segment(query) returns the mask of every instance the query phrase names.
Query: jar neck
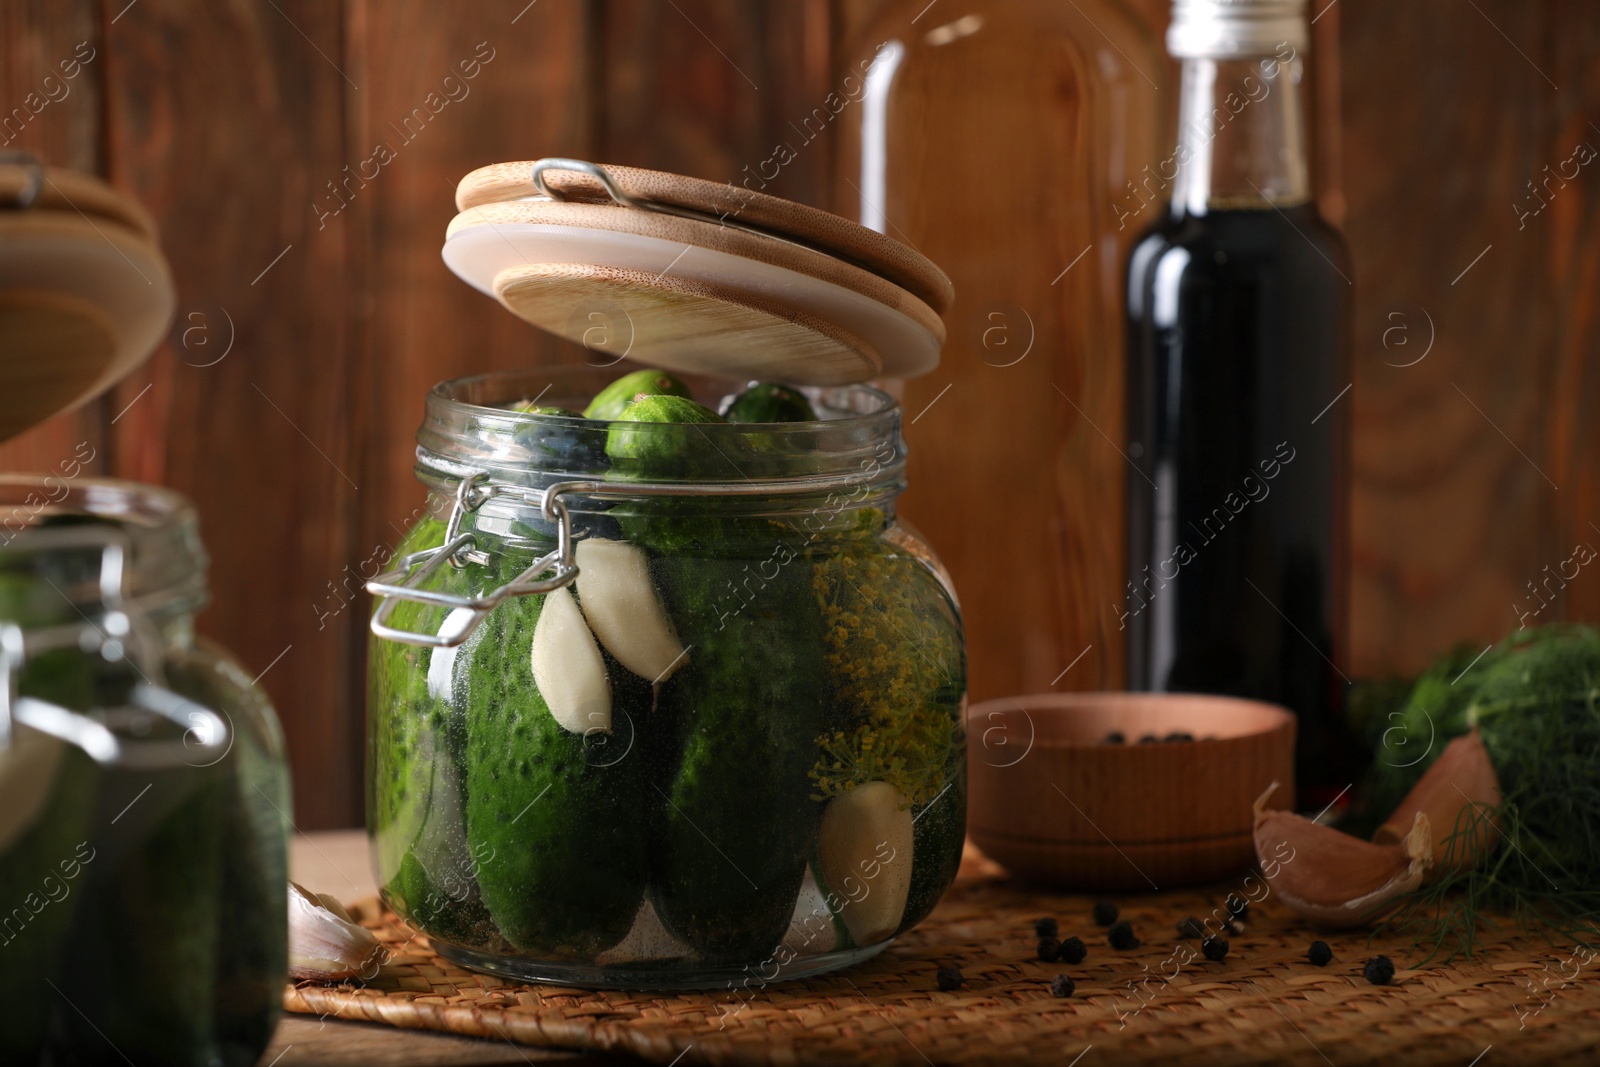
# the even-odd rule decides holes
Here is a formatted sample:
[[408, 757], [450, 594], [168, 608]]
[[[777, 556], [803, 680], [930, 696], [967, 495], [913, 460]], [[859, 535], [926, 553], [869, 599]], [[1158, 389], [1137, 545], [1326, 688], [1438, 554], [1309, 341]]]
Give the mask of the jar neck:
[[[418, 438], [416, 475], [429, 489], [432, 516], [447, 522], [463, 479], [476, 477], [491, 492], [475, 492], [470, 527], [513, 539], [520, 530], [532, 540], [549, 539], [555, 532], [543, 510], [543, 493], [553, 490], [572, 515], [603, 515], [625, 506], [635, 514], [705, 515], [740, 521], [740, 529], [756, 529], [752, 520], [774, 520], [831, 530], [869, 521], [889, 511], [904, 482], [905, 453], [898, 404], [884, 392], [862, 386], [813, 391], [812, 404], [823, 417], [811, 422], [754, 424], [696, 424], [616, 422], [508, 410], [517, 400], [539, 396], [541, 405], [578, 410], [618, 373], [584, 368], [547, 368], [540, 371], [478, 376], [442, 383], [431, 392]], [[721, 397], [742, 387], [736, 383], [690, 380], [696, 398], [715, 410]]]
[[149, 634], [160, 633], [163, 645], [192, 643], [193, 616], [206, 601], [206, 555], [199, 539], [196, 513], [186, 499], [167, 490], [114, 480], [0, 475], [0, 621], [28, 630], [92, 624], [99, 618], [127, 615]]
[[1299, 90], [1304, 66], [1294, 46], [1284, 42], [1270, 55], [1223, 58], [1191, 57], [1183, 61], [1178, 130], [1178, 170], [1174, 183], [1172, 210], [1175, 215], [1203, 216], [1213, 210], [1284, 207], [1306, 203], [1311, 199], [1303, 101]]

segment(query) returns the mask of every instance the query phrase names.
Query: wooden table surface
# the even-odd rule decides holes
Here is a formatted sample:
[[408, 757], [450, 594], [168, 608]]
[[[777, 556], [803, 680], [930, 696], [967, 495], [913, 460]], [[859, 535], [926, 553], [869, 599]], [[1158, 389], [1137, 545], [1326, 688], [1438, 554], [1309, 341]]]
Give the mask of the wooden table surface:
[[[286, 1016], [261, 1062], [262, 1067], [362, 1067], [459, 1067], [506, 1064], [619, 1064], [635, 1061], [520, 1046], [505, 1042], [405, 1031], [385, 1026], [303, 1016]], [[312, 891], [329, 893], [345, 901], [355, 901], [377, 893], [369, 864], [365, 832], [354, 830], [295, 835], [290, 856], [291, 878]]]

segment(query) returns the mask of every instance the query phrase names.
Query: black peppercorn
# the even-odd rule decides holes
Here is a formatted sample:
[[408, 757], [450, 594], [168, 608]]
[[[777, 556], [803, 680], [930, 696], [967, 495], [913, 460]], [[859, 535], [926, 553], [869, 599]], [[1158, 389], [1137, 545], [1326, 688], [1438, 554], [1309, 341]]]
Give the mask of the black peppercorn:
[[1108, 932], [1108, 942], [1114, 949], [1125, 950], [1137, 947], [1141, 943], [1135, 935], [1130, 922], [1124, 920], [1112, 924]]
[[1096, 901], [1093, 907], [1093, 919], [1096, 924], [1107, 928], [1117, 921], [1119, 912], [1117, 906], [1112, 902], [1106, 900]]
[[1324, 941], [1318, 940], [1312, 942], [1308, 950], [1307, 957], [1310, 964], [1320, 967], [1327, 965], [1331, 960], [1333, 955], [1329, 946]]
[[1141, 736], [1138, 743], [1141, 744], [1149, 744], [1160, 743], [1161, 738], [1153, 734], [1146, 734]]
[[1229, 894], [1225, 902], [1230, 918], [1242, 922], [1248, 921], [1249, 913], [1249, 902], [1247, 898], [1233, 894]]
[[1177, 925], [1177, 933], [1180, 938], [1191, 938], [1196, 939], [1206, 937], [1204, 927], [1197, 918], [1190, 916], [1182, 920]]
[[1041, 918], [1035, 921], [1035, 933], [1037, 938], [1058, 937], [1059, 929], [1057, 920], [1053, 918]]
[[1227, 940], [1214, 935], [1204, 938], [1201, 945], [1204, 958], [1214, 962], [1222, 962], [1228, 954], [1230, 946]]
[[946, 966], [938, 969], [936, 977], [938, 989], [942, 991], [953, 991], [959, 989], [964, 983], [964, 979], [960, 970], [955, 967]]
[[1102, 743], [1116, 745], [1121, 745], [1126, 743], [1126, 738], [1122, 731], [1112, 731], [1105, 736]]
[[1060, 955], [1061, 943], [1053, 937], [1041, 937], [1037, 944], [1037, 959], [1044, 962], [1054, 962]]
[[1165, 741], [1170, 743], [1177, 742], [1192, 742], [1194, 739], [1194, 735], [1190, 733], [1181, 731], [1175, 731], [1170, 733], [1165, 737]]
[[1364, 975], [1369, 982], [1375, 985], [1385, 985], [1389, 984], [1395, 973], [1394, 965], [1388, 957], [1380, 955], [1369, 959], [1364, 966]]
[[1087, 952], [1084, 942], [1078, 937], [1073, 936], [1061, 944], [1058, 958], [1063, 961], [1075, 965], [1080, 963], [1086, 958]]
[[1072, 978], [1064, 974], [1058, 974], [1052, 980], [1050, 986], [1052, 994], [1056, 997], [1063, 998], [1072, 996], [1075, 991], [1075, 983]]

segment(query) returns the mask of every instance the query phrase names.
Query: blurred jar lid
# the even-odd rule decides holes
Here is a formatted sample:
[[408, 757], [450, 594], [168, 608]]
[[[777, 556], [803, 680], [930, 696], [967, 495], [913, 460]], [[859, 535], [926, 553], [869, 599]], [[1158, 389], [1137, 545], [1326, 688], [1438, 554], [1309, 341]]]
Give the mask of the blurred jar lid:
[[175, 299], [169, 269], [157, 243], [156, 224], [140, 205], [100, 180], [86, 174], [42, 166], [36, 158], [23, 153], [0, 153], [0, 352], [0, 442], [102, 393], [150, 356], [168, 330]]
[[898, 241], [829, 213], [737, 186], [655, 171], [555, 158], [490, 165], [466, 175], [456, 190], [457, 215], [448, 228], [443, 257], [454, 273], [536, 326], [619, 359], [625, 357], [674, 370], [817, 385], [837, 385], [924, 373], [936, 367], [945, 332], [940, 316], [954, 299], [950, 280], [930, 260]]

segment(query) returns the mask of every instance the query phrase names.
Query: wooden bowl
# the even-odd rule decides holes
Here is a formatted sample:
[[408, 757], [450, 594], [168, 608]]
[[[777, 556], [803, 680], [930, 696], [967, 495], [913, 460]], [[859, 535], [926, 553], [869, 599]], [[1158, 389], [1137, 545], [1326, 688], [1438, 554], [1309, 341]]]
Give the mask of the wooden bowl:
[[[1262, 702], [1207, 695], [1109, 692], [1052, 694], [994, 700], [974, 705], [968, 712], [969, 833], [981, 849], [1019, 878], [1064, 889], [1153, 891], [1222, 879], [1243, 871], [1253, 863], [1252, 803], [1275, 779], [1280, 785], [1269, 806], [1292, 807], [1295, 718], [1286, 709]], [[1196, 740], [1139, 743], [1146, 734], [1162, 738], [1174, 733], [1190, 733]], [[1105, 742], [1114, 730], [1127, 737], [1123, 745]]]

